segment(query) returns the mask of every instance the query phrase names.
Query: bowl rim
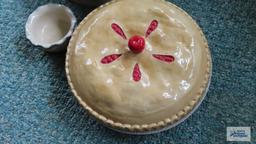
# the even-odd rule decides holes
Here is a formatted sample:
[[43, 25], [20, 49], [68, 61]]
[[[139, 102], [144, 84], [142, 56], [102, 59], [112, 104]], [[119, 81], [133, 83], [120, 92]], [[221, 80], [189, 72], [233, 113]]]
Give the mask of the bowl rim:
[[[59, 4], [49, 3], [41, 6], [40, 6], [31, 13], [28, 18], [25, 25], [25, 30], [26, 36], [32, 44], [36, 46], [40, 46], [46, 49], [48, 49], [56, 45], [60, 45], [64, 43], [72, 34], [75, 27], [77, 21], [75, 16], [71, 10], [71, 9], [66, 6]], [[65, 13], [69, 15], [70, 25], [68, 32], [66, 33], [64, 37], [63, 37], [59, 40], [55, 42], [46, 44], [42, 44], [38, 42], [33, 40], [31, 31], [30, 30], [31, 23], [33, 18], [41, 12], [43, 10], [48, 8], [54, 8], [52, 9], [62, 8], [65, 12]]]

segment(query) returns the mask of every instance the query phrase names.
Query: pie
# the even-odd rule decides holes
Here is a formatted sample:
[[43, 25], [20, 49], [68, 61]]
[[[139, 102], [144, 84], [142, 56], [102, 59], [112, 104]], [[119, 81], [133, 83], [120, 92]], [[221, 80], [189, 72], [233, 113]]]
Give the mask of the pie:
[[95, 117], [109, 127], [121, 131], [129, 133], [144, 133], [166, 129], [176, 124], [188, 116], [200, 102], [205, 94], [210, 81], [211, 67], [211, 57], [207, 42], [204, 35], [199, 27], [191, 17], [181, 9], [173, 4], [162, 0], [119, 0], [117, 1], [112, 1], [96, 9], [87, 16], [79, 25], [74, 32], [69, 44], [66, 59], [66, 71], [69, 83], [73, 93], [83, 107], [87, 110]]

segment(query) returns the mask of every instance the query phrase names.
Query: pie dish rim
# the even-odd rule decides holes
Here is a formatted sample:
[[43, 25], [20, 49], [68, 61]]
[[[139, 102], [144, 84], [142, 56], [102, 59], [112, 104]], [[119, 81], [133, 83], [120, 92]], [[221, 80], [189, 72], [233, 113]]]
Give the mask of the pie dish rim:
[[167, 3], [165, 4], [170, 5], [177, 10], [183, 13], [186, 17], [190, 19], [196, 27], [204, 41], [204, 47], [207, 59], [207, 67], [204, 73], [204, 78], [200, 87], [194, 99], [188, 103], [188, 105], [184, 107], [184, 108], [174, 115], [170, 116], [170, 117], [155, 123], [138, 125], [140, 124], [124, 124], [120, 122], [116, 122], [100, 114], [96, 111], [94, 110], [88, 105], [81, 98], [77, 93], [71, 79], [69, 68], [70, 54], [70, 50], [74, 46], [74, 42], [82, 27], [88, 18], [89, 17], [99, 10], [109, 5], [118, 1], [120, 0], [113, 0], [100, 6], [87, 15], [80, 23], [75, 30], [70, 40], [67, 50], [65, 64], [65, 68], [68, 81], [70, 87], [73, 94], [82, 106], [92, 115], [98, 120], [99, 120], [108, 127], [115, 130], [123, 132], [132, 133], [146, 133], [152, 131], [160, 131], [174, 127], [170, 125], [174, 125], [175, 126], [180, 123], [192, 114], [194, 111], [200, 104], [207, 92], [207, 90], [210, 84], [211, 75], [212, 67], [212, 63], [211, 56], [207, 41], [204, 34], [199, 26], [191, 16], [187, 14], [187, 12], [170, 2], [163, 0], [155, 0], [157, 1]]

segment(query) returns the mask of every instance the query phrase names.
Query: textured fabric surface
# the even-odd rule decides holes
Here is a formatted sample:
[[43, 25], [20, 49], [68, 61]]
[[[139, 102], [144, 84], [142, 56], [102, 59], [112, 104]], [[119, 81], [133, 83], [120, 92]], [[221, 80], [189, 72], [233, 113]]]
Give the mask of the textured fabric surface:
[[73, 96], [70, 90], [65, 76], [64, 65], [65, 54], [50, 54], [45, 52], [39, 47], [33, 46], [25, 37], [24, 25], [29, 14], [39, 6], [50, 2], [55, 3], [61, 3], [68, 6], [73, 10], [79, 21], [90, 12], [91, 8], [82, 7], [68, 1], [54, 0], [0, 0], [0, 143], [85, 143], [90, 144], [107, 143], [111, 144], [116, 143], [131, 143], [146, 144], [173, 143], [177, 144], [192, 143], [226, 143], [226, 126], [252, 126], [252, 142], [256, 143], [256, 57], [256, 0], [172, 0], [172, 2], [179, 6], [189, 13], [198, 23], [202, 28], [208, 40], [212, 54], [213, 62], [213, 69], [212, 82], [207, 95], [205, 99], [197, 111], [184, 122], [176, 127], [164, 132], [156, 134], [144, 136], [133, 136], [119, 133], [108, 129], [97, 122], [81, 107]]

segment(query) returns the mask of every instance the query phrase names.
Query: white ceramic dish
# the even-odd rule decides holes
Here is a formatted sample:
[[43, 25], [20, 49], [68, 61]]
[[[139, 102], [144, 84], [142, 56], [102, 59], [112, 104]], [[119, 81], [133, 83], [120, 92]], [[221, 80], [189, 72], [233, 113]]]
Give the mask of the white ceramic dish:
[[63, 5], [57, 4], [47, 4], [37, 8], [34, 12], [30, 14], [27, 21], [25, 26], [26, 32], [26, 37], [30, 40], [32, 44], [43, 47], [46, 50], [52, 52], [56, 52], [65, 50], [68, 43], [68, 41], [73, 32], [76, 23], [76, 19], [74, 15], [71, 10], [67, 7]]
[[[211, 57], [207, 42], [201, 29], [191, 17], [181, 9], [173, 4], [162, 0], [116, 0], [101, 6], [89, 14], [79, 25], [76, 29], [71, 39], [66, 57], [66, 71], [69, 83], [73, 93], [83, 107], [87, 110], [98, 120], [108, 127], [117, 131], [130, 134], [149, 134], [159, 132], [174, 127], [183, 121], [191, 115], [201, 103], [207, 92], [210, 83], [211, 71]], [[154, 57], [160, 53], [169, 54], [167, 59]], [[160, 63], [158, 60], [172, 63]], [[124, 14], [122, 9], [128, 9]], [[138, 50], [142, 50], [139, 55]]]

